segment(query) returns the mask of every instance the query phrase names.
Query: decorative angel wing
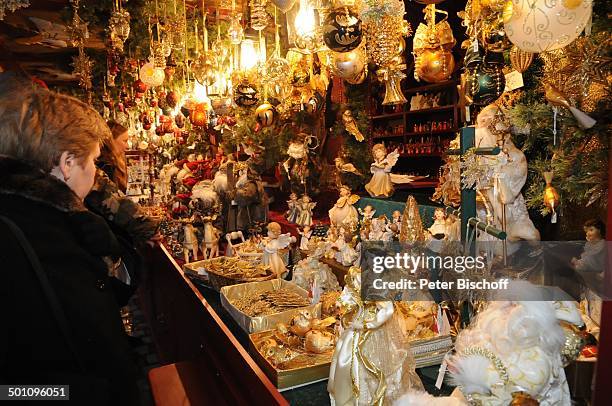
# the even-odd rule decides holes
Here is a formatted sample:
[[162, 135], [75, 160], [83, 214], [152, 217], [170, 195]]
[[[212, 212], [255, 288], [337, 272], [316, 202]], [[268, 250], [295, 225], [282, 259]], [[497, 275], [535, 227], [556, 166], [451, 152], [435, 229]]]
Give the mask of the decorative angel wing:
[[387, 163], [385, 169], [388, 173], [389, 172], [397, 162], [399, 158], [399, 153], [397, 149], [394, 150], [387, 155], [385, 159]]
[[280, 234], [277, 240], [278, 242], [278, 248], [281, 249], [285, 248], [290, 245], [291, 241], [292, 243], [292, 238], [290, 234], [288, 233], [286, 234]]
[[360, 198], [358, 195], [352, 194], [348, 199], [348, 203], [352, 205], [356, 203]]

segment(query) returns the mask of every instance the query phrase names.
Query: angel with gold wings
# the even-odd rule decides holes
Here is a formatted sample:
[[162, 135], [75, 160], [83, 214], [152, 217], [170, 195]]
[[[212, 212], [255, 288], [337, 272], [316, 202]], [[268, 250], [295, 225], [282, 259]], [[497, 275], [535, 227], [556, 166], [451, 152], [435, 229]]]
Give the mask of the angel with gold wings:
[[372, 149], [372, 153], [374, 157], [374, 161], [371, 165], [371, 172], [373, 175], [370, 181], [364, 187], [372, 197], [390, 197], [394, 191], [393, 183], [408, 183], [412, 181], [413, 177], [405, 175], [390, 174], [392, 169], [399, 159], [399, 153], [397, 149], [388, 154], [384, 144], [380, 143], [374, 145]]

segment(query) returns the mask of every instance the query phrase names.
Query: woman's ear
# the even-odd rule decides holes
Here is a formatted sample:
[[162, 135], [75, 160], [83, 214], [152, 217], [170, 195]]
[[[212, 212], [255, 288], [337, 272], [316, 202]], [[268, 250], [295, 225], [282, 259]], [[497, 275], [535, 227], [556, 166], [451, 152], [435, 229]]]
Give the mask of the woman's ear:
[[74, 167], [77, 163], [75, 156], [71, 153], [65, 150], [60, 157], [58, 168], [63, 178], [63, 180], [67, 182], [70, 178]]

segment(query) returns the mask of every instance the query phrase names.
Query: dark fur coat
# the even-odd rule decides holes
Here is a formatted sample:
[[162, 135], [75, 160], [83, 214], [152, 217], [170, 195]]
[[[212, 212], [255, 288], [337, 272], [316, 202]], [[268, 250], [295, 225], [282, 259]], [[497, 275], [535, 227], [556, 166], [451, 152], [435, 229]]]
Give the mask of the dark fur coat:
[[80, 200], [66, 184], [24, 162], [0, 156], [0, 214], [9, 218], [20, 227], [37, 254], [64, 311], [78, 355], [85, 367], [82, 371], [68, 348], [30, 264], [12, 232], [4, 223], [0, 223], [0, 323], [0, 383], [43, 384], [70, 384], [70, 399], [75, 404], [123, 404], [130, 405], [139, 404], [136, 382], [137, 371], [131, 356], [119, 313], [119, 309], [109, 283], [107, 258], [119, 256], [120, 250], [117, 241], [104, 219], [88, 211]]

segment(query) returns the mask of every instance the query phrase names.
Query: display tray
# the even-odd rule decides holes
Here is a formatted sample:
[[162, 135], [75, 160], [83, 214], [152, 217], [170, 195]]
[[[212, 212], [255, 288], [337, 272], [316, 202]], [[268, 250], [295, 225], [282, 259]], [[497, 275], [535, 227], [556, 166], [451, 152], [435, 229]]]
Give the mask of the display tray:
[[249, 335], [249, 351], [257, 363], [264, 371], [268, 377], [276, 386], [281, 392], [287, 390], [293, 389], [328, 379], [332, 356], [334, 351], [331, 350], [321, 354], [311, 354], [303, 352], [299, 356], [301, 361], [308, 365], [300, 367], [290, 368], [284, 369], [275, 367], [262, 355], [258, 349], [258, 345], [265, 340], [273, 337], [274, 330], [268, 330]]
[[225, 275], [214, 270], [213, 264], [223, 260], [230, 261], [245, 261], [251, 264], [260, 266], [260, 261], [245, 258], [231, 257], [217, 257], [215, 258], [197, 261], [183, 265], [184, 272], [195, 280], [219, 292], [222, 287], [245, 283], [262, 281], [274, 279], [275, 275], [268, 269], [267, 275], [254, 278], [243, 278]]
[[251, 317], [237, 309], [231, 302], [232, 300], [243, 297], [246, 293], [261, 292], [272, 290], [287, 289], [296, 293], [305, 298], [308, 298], [308, 292], [291, 282], [281, 279], [276, 279], [267, 281], [246, 283], [221, 288], [221, 303], [223, 307], [232, 317], [241, 328], [248, 334], [266, 330], [274, 329], [278, 323], [289, 323], [294, 316], [301, 310], [309, 310], [314, 317], [320, 317], [321, 305], [317, 304], [306, 306], [268, 315]]
[[416, 368], [422, 368], [441, 364], [442, 361], [447, 352], [451, 350], [453, 346], [451, 335], [446, 335], [425, 339], [415, 340], [410, 342], [411, 348], [416, 364]]

